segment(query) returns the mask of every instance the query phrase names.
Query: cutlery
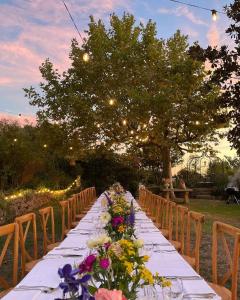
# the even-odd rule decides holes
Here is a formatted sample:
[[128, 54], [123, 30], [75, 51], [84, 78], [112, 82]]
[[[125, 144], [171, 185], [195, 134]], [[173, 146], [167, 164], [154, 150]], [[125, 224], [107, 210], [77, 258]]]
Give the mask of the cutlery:
[[57, 247], [53, 249], [56, 250], [72, 250], [76, 251], [80, 250], [84, 250], [87, 248], [85, 247]]
[[147, 245], [152, 246], [150, 245], [157, 246], [173, 246], [169, 243], [146, 243], [143, 245], [145, 245], [149, 246]]
[[75, 231], [71, 231], [67, 234], [69, 235], [70, 234], [83, 235], [88, 235], [91, 233], [87, 232], [83, 232]]
[[25, 291], [30, 290], [28, 291], [34, 290], [38, 290], [44, 293], [51, 293], [58, 289], [58, 287], [54, 288], [55, 287], [43, 286], [45, 285], [41, 286], [40, 285], [38, 286], [34, 286], [20, 285], [22, 286], [18, 286], [14, 288], [14, 291]]
[[194, 298], [201, 299], [212, 299], [217, 295], [213, 293], [186, 293], [188, 294], [184, 294], [183, 297], [184, 298], [191, 298], [196, 299]]
[[173, 249], [166, 250], [168, 249], [163, 250], [165, 249], [161, 250], [154, 250], [154, 252], [159, 253], [173, 253], [178, 251]]
[[51, 253], [47, 254], [45, 257], [44, 255], [44, 259], [49, 258], [59, 257], [57, 258], [65, 257], [81, 257], [84, 255], [80, 254], [75, 253], [77, 254], [60, 254], [62, 253], [56, 254], [52, 254]]
[[204, 279], [200, 276], [196, 276], [198, 275], [194, 276], [165, 276], [165, 278], [170, 279], [174, 279], [189, 280], [202, 280]]

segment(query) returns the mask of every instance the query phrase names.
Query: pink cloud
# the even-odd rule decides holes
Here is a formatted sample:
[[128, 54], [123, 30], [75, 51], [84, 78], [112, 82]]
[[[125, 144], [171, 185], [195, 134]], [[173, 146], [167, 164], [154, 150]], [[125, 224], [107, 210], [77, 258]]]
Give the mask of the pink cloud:
[[[39, 0], [29, 1], [15, 0], [14, 5], [6, 4], [1, 4], [0, 15], [1, 22], [0, 29], [2, 31], [11, 28], [18, 28], [18, 37], [14, 40], [0, 41], [0, 51], [1, 55], [0, 60], [0, 85], [17, 86], [20, 88], [38, 83], [41, 79], [39, 67], [44, 60], [49, 57], [55, 67], [62, 71], [66, 69], [69, 65], [69, 60], [68, 56], [69, 52], [71, 39], [78, 36], [61, 1], [46, 1]], [[86, 19], [92, 13], [96, 18], [103, 18], [117, 7], [128, 7], [127, 0], [107, 0], [103, 1], [91, 0], [85, 1], [71, 0], [68, 4], [83, 35], [84, 35], [82, 23], [83, 18], [86, 25]]]
[[182, 17], [182, 16], [186, 18], [193, 23], [199, 25], [207, 25], [207, 23], [191, 11], [188, 7], [183, 6], [179, 6], [176, 8], [172, 9], [164, 8], [160, 8], [158, 9], [158, 13], [163, 14], [170, 14], [174, 15], [178, 17]]
[[0, 120], [6, 120], [12, 122], [16, 122], [21, 126], [28, 124], [35, 125], [36, 125], [36, 117], [32, 115], [21, 115], [21, 117], [19, 117], [19, 116], [6, 113], [0, 112]]
[[209, 45], [213, 47], [219, 45], [219, 39], [220, 35], [216, 24], [217, 23], [213, 22], [212, 23], [207, 34], [207, 37]]

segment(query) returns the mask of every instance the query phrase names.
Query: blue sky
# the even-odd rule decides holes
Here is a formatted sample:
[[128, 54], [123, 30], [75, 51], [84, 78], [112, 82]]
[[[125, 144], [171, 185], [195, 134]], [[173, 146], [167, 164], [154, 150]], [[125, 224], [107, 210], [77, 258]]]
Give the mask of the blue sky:
[[[76, 33], [60, 0], [0, 0], [0, 112], [33, 115], [35, 110], [24, 97], [23, 87], [36, 86], [40, 80], [39, 65], [48, 57], [60, 70], [64, 70], [68, 64], [68, 53], [71, 38], [76, 37]], [[159, 37], [167, 38], [173, 34], [177, 29], [181, 29], [183, 33], [188, 34], [190, 42], [198, 40], [202, 46], [218, 44], [222, 44], [229, 41], [224, 31], [228, 24], [226, 15], [220, 15], [216, 23], [212, 21], [210, 12], [189, 7], [166, 0], [69, 0], [65, 0], [71, 11], [81, 32], [87, 27], [90, 14], [107, 22], [110, 13], [115, 12], [120, 16], [125, 11], [132, 13], [136, 18], [136, 22], [146, 22], [150, 18], [157, 23]], [[230, 2], [217, 0], [185, 0], [191, 3], [214, 9], [222, 10], [223, 6]]]

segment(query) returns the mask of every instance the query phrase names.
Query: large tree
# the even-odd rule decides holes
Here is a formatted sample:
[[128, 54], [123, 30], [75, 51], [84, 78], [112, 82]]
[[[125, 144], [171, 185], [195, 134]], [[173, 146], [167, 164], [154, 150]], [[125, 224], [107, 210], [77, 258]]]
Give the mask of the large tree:
[[[70, 56], [72, 63], [70, 68], [62, 74], [55, 70], [53, 64], [47, 59], [40, 68], [44, 80], [40, 85], [40, 92], [32, 87], [25, 90], [31, 105], [38, 106], [38, 115], [40, 122], [46, 119], [51, 122], [58, 122], [59, 126], [69, 131], [69, 138], [73, 134], [78, 134], [86, 149], [93, 147], [97, 144], [104, 144], [105, 147], [118, 150], [123, 149], [132, 152], [136, 149], [148, 149], [158, 150], [161, 155], [163, 163], [163, 173], [165, 177], [171, 177], [171, 162], [173, 154], [181, 155], [185, 151], [190, 151], [202, 148], [207, 149], [209, 141], [214, 139], [215, 130], [217, 126], [219, 87], [209, 81], [202, 61], [196, 60], [189, 55], [189, 47], [187, 38], [178, 31], [167, 40], [159, 39], [157, 35], [155, 22], [149, 21], [145, 26], [141, 24], [137, 27], [133, 16], [126, 14], [121, 18], [113, 14], [110, 19], [110, 25], [107, 29], [101, 20], [97, 22], [91, 16], [87, 36], [81, 47], [76, 40], [72, 41]], [[88, 62], [83, 60], [84, 53], [88, 53], [90, 57]]]

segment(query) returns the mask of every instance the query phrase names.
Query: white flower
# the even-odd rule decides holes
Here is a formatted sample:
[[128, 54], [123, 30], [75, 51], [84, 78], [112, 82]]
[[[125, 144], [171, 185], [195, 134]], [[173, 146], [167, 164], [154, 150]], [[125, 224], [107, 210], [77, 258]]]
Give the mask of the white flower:
[[107, 224], [111, 219], [111, 215], [107, 212], [105, 212], [101, 214], [100, 219], [103, 224]]
[[89, 249], [92, 249], [96, 247], [97, 245], [96, 240], [92, 239], [90, 239], [87, 241], [87, 245]]
[[134, 241], [134, 245], [138, 248], [142, 248], [144, 244], [144, 241], [142, 239], [138, 239]]
[[98, 241], [98, 245], [100, 246], [105, 244], [106, 243], [111, 242], [111, 238], [105, 234], [103, 234], [99, 236], [97, 240]]
[[87, 242], [87, 244], [88, 248], [92, 249], [97, 247], [102, 246], [107, 243], [110, 242], [111, 242], [111, 238], [105, 234], [101, 234], [103, 235], [100, 235], [94, 239], [89, 239]]

